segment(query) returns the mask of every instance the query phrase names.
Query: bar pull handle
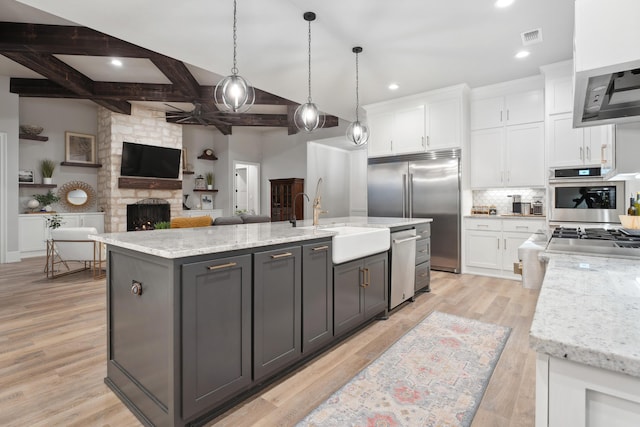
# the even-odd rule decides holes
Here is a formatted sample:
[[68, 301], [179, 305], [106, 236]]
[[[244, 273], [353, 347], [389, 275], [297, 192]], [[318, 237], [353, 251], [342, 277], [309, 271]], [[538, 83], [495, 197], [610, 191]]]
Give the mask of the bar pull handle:
[[361, 268], [360, 271], [362, 274], [362, 282], [360, 285], [360, 287], [365, 288], [368, 286], [367, 279], [367, 269], [365, 268]]
[[406, 218], [406, 202], [407, 182], [407, 175], [403, 173], [402, 178], [403, 179], [402, 186], [402, 214], [403, 218]]
[[487, 224], [477, 224], [477, 228], [487, 228], [490, 226]]
[[229, 263], [213, 266], [208, 266], [207, 269], [210, 270], [216, 270], [233, 267], [237, 265], [237, 263], [233, 262], [229, 262]]
[[284, 253], [272, 255], [271, 256], [272, 259], [279, 259], [288, 257], [294, 255], [290, 252], [286, 252]]
[[501, 109], [500, 114], [500, 122], [504, 121], [503, 120], [503, 112]]
[[325, 245], [326, 246], [321, 246], [312, 248], [313, 251], [319, 251], [328, 250], [329, 248], [329, 246]]
[[579, 147], [580, 156], [580, 160], [584, 160], [583, 153], [583, 149], [584, 151], [583, 147]]
[[421, 138], [422, 142], [423, 149], [424, 148], [426, 148], [425, 139], [425, 138], [423, 135]]
[[417, 236], [413, 236], [408, 238], [402, 239], [394, 239], [393, 242], [395, 244], [399, 244], [415, 240], [417, 240], [421, 237]]
[[505, 237], [504, 242], [504, 250], [508, 249], [507, 248], [507, 242]]
[[587, 160], [591, 161], [591, 150], [589, 146], [586, 147], [586, 152]]
[[499, 251], [500, 247], [500, 240], [501, 239], [497, 238], [497, 248]]
[[516, 229], [523, 229], [528, 231], [529, 227], [527, 226], [518, 225], [517, 224]]
[[370, 284], [370, 270], [367, 268], [365, 268], [367, 278], [366, 279], [366, 286], [367, 288]]
[[510, 112], [508, 108], [507, 110], [507, 121], [509, 121], [509, 112]]

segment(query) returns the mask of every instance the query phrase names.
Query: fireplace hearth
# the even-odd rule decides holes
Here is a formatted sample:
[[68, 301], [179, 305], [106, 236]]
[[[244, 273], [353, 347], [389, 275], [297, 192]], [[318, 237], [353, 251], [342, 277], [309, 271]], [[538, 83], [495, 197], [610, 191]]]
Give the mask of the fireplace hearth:
[[170, 205], [167, 200], [154, 198], [150, 199], [144, 199], [132, 204], [127, 205], [127, 231], [146, 231], [155, 229], [155, 223], [161, 222], [170, 221]]

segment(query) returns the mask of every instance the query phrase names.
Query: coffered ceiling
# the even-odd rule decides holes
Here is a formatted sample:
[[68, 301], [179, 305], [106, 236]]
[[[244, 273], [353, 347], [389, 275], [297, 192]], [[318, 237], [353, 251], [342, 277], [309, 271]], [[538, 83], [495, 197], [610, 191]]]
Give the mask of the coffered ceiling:
[[[360, 56], [360, 104], [369, 104], [464, 82], [476, 87], [539, 74], [539, 66], [572, 58], [573, 0], [516, 0], [510, 8], [496, 9], [493, 0], [450, 0], [443, 2], [428, 0], [324, 0], [318, 3], [299, 0], [238, 0], [238, 69], [266, 96], [276, 95], [283, 102], [257, 105], [250, 112], [257, 115], [264, 108], [285, 116], [292, 105], [307, 101], [307, 24], [302, 17], [303, 11], [315, 11], [318, 17], [312, 24], [312, 99], [327, 113], [349, 120], [354, 119], [355, 95], [355, 60], [351, 48], [358, 44], [365, 49]], [[124, 66], [117, 71], [104, 63], [104, 52], [86, 51], [82, 57], [69, 52], [57, 52], [47, 65], [62, 63], [78, 71], [93, 82], [117, 82], [155, 85], [163, 95], [153, 98], [148, 91], [139, 90], [140, 99], [128, 98], [128, 102], [156, 102], [156, 107], [167, 109], [165, 102], [186, 110], [192, 108], [190, 101], [207, 101], [209, 88], [230, 71], [232, 55], [232, 0], [191, 0], [187, 2], [111, 0], [107, 2], [89, 2], [82, 0], [4, 0], [0, 5], [0, 21], [84, 26], [135, 45], [155, 55], [132, 55], [123, 58]], [[42, 78], [18, 64], [16, 56], [10, 59], [0, 57], [0, 74], [16, 77]], [[532, 54], [524, 60], [516, 60], [513, 55], [522, 48], [521, 32], [542, 29], [543, 42], [526, 47]], [[386, 88], [392, 81], [400, 86], [395, 92]], [[185, 68], [193, 76], [193, 80], [183, 77]], [[102, 84], [95, 84], [96, 89], [107, 90]]]

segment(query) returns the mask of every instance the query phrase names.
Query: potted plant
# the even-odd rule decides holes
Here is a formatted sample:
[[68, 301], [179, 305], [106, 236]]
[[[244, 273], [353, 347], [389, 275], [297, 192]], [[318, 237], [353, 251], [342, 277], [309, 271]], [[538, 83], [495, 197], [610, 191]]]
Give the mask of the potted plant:
[[37, 194], [32, 197], [38, 201], [43, 211], [51, 211], [51, 204], [58, 202], [61, 199], [50, 190], [46, 194], [42, 195], [43, 194]]
[[214, 178], [214, 174], [211, 172], [207, 172], [205, 176], [208, 190], [212, 190], [213, 188]]
[[40, 169], [43, 180], [43, 184], [52, 184], [52, 176], [56, 166], [54, 161], [49, 159], [43, 159], [40, 163]]
[[58, 228], [62, 225], [63, 221], [61, 216], [57, 214], [53, 214], [53, 215], [47, 217], [46, 220], [47, 227], [48, 227], [52, 229], [56, 229]]

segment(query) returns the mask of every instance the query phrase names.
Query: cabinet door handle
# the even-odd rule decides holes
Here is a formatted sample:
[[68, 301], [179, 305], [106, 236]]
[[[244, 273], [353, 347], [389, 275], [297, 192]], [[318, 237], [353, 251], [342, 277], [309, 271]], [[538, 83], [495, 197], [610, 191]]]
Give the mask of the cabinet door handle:
[[361, 268], [360, 271], [362, 274], [362, 282], [360, 285], [360, 287], [365, 288], [367, 287], [366, 278], [366, 270], [365, 268]]
[[328, 250], [329, 246], [325, 245], [326, 246], [321, 246], [312, 248], [313, 251], [317, 251]]
[[580, 156], [580, 160], [584, 160], [583, 155], [583, 147], [579, 147]]
[[602, 144], [601, 147], [601, 164], [604, 165], [607, 163], [606, 156], [606, 144]]
[[507, 121], [509, 121], [509, 111], [507, 108], [507, 115], [506, 118], [507, 116]]
[[523, 229], [528, 231], [528, 228], [530, 227], [526, 226], [516, 226], [516, 229]]
[[508, 249], [507, 248], [507, 242], [505, 237], [504, 242], [504, 250]]
[[500, 122], [504, 121], [503, 120], [503, 111], [500, 111]]
[[499, 251], [500, 247], [500, 240], [501, 239], [497, 238], [497, 248]]
[[419, 253], [426, 253], [429, 251], [425, 249], [426, 250], [420, 250]]
[[504, 173], [502, 170], [500, 173], [500, 182], [503, 183], [504, 183]]
[[488, 228], [488, 224], [477, 224], [477, 228]]
[[586, 149], [586, 155], [588, 160], [590, 161], [591, 159], [591, 151], [589, 146], [587, 146]]
[[208, 266], [207, 269], [210, 270], [216, 270], [233, 267], [237, 265], [237, 263], [233, 262], [229, 262], [229, 263], [213, 266]]
[[415, 240], [417, 240], [421, 237], [417, 236], [413, 236], [408, 238], [402, 239], [394, 239], [393, 242], [395, 244], [399, 244]]
[[288, 257], [294, 255], [290, 252], [286, 252], [284, 253], [272, 255], [271, 256], [272, 259], [278, 259]]
[[421, 278], [429, 276], [425, 273], [423, 273], [418, 276]]
[[366, 286], [367, 288], [370, 284], [370, 270], [367, 268], [365, 268], [367, 280], [366, 278]]

